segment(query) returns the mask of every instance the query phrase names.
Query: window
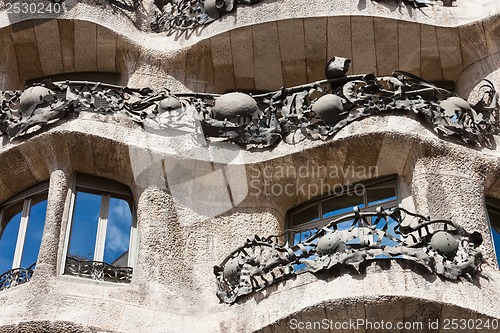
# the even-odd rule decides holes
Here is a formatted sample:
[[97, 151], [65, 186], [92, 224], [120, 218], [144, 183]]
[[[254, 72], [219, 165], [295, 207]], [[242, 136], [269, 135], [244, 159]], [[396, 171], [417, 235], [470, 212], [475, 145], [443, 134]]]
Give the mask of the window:
[[37, 261], [40, 246], [44, 227], [47, 204], [48, 182], [44, 182], [25, 191], [13, 197], [0, 205], [0, 273], [4, 272], [0, 277], [0, 290], [6, 289], [18, 284], [26, 282], [30, 279]]
[[[377, 206], [382, 206], [386, 209], [394, 208], [398, 206], [398, 195], [396, 179], [391, 177], [364, 183], [360, 183], [353, 186], [346, 186], [342, 192], [334, 195], [326, 196], [292, 209], [288, 214], [288, 224], [290, 229], [294, 230], [289, 242], [294, 245], [304, 241], [317, 231], [333, 220], [339, 217], [353, 212], [353, 208], [357, 206], [363, 211], [375, 211]], [[352, 227], [352, 221], [345, 221], [337, 224], [338, 230], [344, 230]], [[394, 227], [397, 225], [395, 221], [391, 220], [388, 226], [388, 232], [394, 235]], [[382, 239], [382, 245], [395, 245], [395, 242], [388, 239]]]
[[498, 265], [500, 268], [500, 200], [492, 198], [486, 198], [486, 205], [491, 233], [492, 241], [496, 255]]
[[136, 237], [135, 212], [131, 190], [126, 186], [107, 179], [93, 177], [85, 175], [77, 175], [75, 189], [73, 193], [69, 237], [64, 274], [73, 275], [106, 281], [121, 282], [130, 282], [134, 258], [134, 246]]

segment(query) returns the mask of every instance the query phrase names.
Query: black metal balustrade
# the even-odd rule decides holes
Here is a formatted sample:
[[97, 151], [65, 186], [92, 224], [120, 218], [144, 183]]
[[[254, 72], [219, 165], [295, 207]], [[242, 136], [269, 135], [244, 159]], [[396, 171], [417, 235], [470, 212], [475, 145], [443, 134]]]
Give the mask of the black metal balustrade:
[[[483, 257], [479, 248], [483, 238], [479, 232], [469, 233], [463, 228], [448, 220], [432, 220], [428, 217], [413, 213], [401, 208], [386, 210], [379, 206], [375, 212], [362, 212], [356, 206], [353, 213], [333, 220], [304, 241], [292, 246], [286, 244], [286, 234], [298, 230], [290, 230], [279, 236], [260, 237], [256, 236], [250, 239], [227, 256], [220, 265], [214, 267], [218, 288], [217, 295], [222, 302], [234, 303], [238, 297], [263, 289], [273, 284], [301, 273], [314, 273], [337, 269], [342, 266], [352, 267], [358, 272], [361, 266], [371, 261], [391, 258], [412, 261], [426, 268], [432, 273], [451, 279], [457, 279], [462, 276], [475, 274], [480, 269]], [[405, 217], [416, 218], [418, 222], [413, 228], [411, 221], [405, 221]]]
[[329, 63], [325, 71], [327, 79], [307, 84], [258, 95], [231, 93], [222, 95], [193, 93], [173, 94], [167, 89], [157, 90], [150, 88], [132, 88], [92, 82], [73, 81], [59, 82], [48, 82], [20, 91], [0, 91], [0, 135], [4, 135], [11, 139], [36, 132], [70, 114], [76, 114], [81, 111], [120, 115], [146, 128], [157, 130], [157, 134], [184, 128], [201, 129], [207, 138], [222, 138], [249, 148], [273, 146], [281, 141], [294, 144], [303, 139], [327, 140], [349, 124], [364, 118], [388, 114], [417, 114], [417, 120], [431, 127], [437, 135], [470, 145], [490, 147], [494, 144], [493, 135], [498, 133], [499, 96], [491, 82], [486, 79], [480, 88], [481, 99], [473, 105], [449, 92], [409, 73], [397, 70], [390, 76], [378, 77], [373, 74], [345, 76], [350, 60], [341, 58], [333, 58]]
[[64, 274], [88, 278], [95, 280], [113, 282], [130, 283], [132, 276], [133, 268], [129, 267], [117, 267], [104, 262], [79, 260], [67, 256]]
[[0, 275], [0, 291], [5, 290], [30, 281], [34, 271], [36, 264], [35, 263], [26, 268], [17, 268], [9, 270], [4, 273]]

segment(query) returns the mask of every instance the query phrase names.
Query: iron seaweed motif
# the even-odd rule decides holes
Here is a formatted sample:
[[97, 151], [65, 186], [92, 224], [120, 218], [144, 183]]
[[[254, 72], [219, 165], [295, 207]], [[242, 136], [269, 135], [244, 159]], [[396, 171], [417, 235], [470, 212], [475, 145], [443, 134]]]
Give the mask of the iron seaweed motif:
[[[157, 8], [155, 17], [151, 24], [152, 31], [157, 32], [165, 32], [171, 34], [177, 31], [193, 30], [208, 24], [218, 19], [222, 16], [234, 10], [236, 4], [254, 5], [261, 0], [155, 0]], [[436, 4], [437, 0], [397, 0], [397, 2], [404, 2], [415, 8], [425, 7], [429, 5]], [[454, 0], [442, 0], [443, 6], [451, 6]], [[388, 2], [385, 0], [375, 0], [379, 2]]]
[[11, 139], [40, 130], [44, 126], [60, 119], [69, 113], [84, 111], [123, 116], [145, 127], [162, 130], [200, 126], [207, 138], [220, 138], [251, 148], [273, 146], [282, 140], [292, 144], [305, 139], [329, 139], [348, 124], [367, 117], [390, 113], [415, 113], [419, 120], [430, 125], [439, 136], [455, 138], [464, 143], [479, 146], [492, 147], [493, 135], [497, 133], [498, 94], [490, 81], [485, 81], [480, 88], [483, 97], [474, 105], [410, 73], [395, 71], [392, 76], [377, 77], [373, 74], [345, 76], [350, 60], [342, 58], [333, 58], [328, 64], [325, 72], [327, 79], [303, 85], [257, 95], [234, 92], [222, 95], [197, 93], [173, 94], [167, 89], [159, 90], [148, 88], [139, 89], [92, 82], [71, 81], [61, 82], [47, 82], [19, 91], [0, 91], [0, 135], [5, 135]]
[[15, 268], [7, 271], [0, 275], [0, 291], [5, 290], [30, 281], [34, 271], [36, 263], [34, 263], [27, 268]]
[[68, 256], [66, 260], [65, 274], [88, 278], [101, 281], [130, 283], [132, 276], [133, 268], [116, 266], [103, 262], [99, 261], [79, 260]]
[[234, 9], [236, 4], [253, 5], [261, 0], [166, 0], [156, 0], [155, 3], [157, 7], [155, 17], [151, 24], [152, 31], [157, 32], [164, 32], [171, 34], [177, 31], [196, 29], [214, 21], [220, 17]]
[[[306, 240], [294, 246], [282, 245], [285, 241], [283, 235], [264, 238], [256, 236], [228, 255], [219, 266], [213, 267], [218, 286], [217, 296], [223, 302], [231, 304], [239, 297], [265, 288], [275, 283], [305, 272], [315, 273], [335, 269], [341, 266], [354, 267], [358, 272], [361, 265], [372, 260], [394, 258], [413, 261], [423, 266], [431, 272], [449, 279], [456, 279], [466, 274], [473, 274], [481, 269], [482, 255], [478, 248], [482, 241], [482, 236], [477, 232], [469, 233], [449, 220], [434, 220], [408, 211], [402, 208], [388, 210], [378, 207], [376, 212], [360, 212], [356, 206], [353, 213], [336, 219], [314, 233]], [[352, 222], [350, 228], [339, 228], [340, 223]], [[418, 221], [416, 225], [404, 219], [409, 216]], [[395, 225], [389, 226], [391, 221], [396, 221]]]

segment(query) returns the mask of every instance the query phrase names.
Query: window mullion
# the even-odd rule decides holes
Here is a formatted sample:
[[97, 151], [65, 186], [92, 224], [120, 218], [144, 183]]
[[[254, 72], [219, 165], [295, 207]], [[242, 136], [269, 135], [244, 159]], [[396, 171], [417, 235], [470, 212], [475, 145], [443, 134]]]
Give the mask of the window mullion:
[[104, 261], [104, 252], [106, 235], [107, 227], [109, 213], [110, 193], [103, 193], [101, 200], [100, 214], [98, 222], [98, 225], [96, 241], [94, 255], [94, 261]]
[[134, 267], [135, 265], [135, 256], [137, 249], [136, 250], [137, 238], [137, 223], [135, 217], [134, 219], [135, 213], [135, 206], [132, 211], [132, 219], [130, 235], [129, 247], [128, 256], [128, 260], [127, 262], [129, 267]]
[[22, 215], [19, 228], [14, 257], [12, 265], [12, 268], [19, 268], [21, 265], [22, 256], [25, 240], [26, 235], [29, 216], [31, 205], [31, 198], [24, 199]]

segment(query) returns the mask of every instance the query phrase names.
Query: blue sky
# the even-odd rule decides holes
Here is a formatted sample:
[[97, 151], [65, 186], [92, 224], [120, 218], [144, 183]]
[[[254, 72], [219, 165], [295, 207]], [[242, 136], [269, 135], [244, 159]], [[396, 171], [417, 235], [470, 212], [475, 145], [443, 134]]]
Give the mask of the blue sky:
[[12, 268], [12, 265], [14, 254], [17, 238], [20, 222], [21, 217], [21, 213], [18, 213], [10, 220], [5, 229], [0, 240], [0, 274]]
[[[96, 236], [100, 211], [101, 195], [83, 192], [79, 191], [77, 194], [69, 247], [68, 255], [77, 259], [93, 260]], [[104, 262], [111, 263], [128, 250], [132, 217], [130, 208], [128, 204], [125, 200], [114, 198], [110, 198], [109, 215], [105, 243], [104, 258]]]
[[[40, 246], [46, 214], [47, 201], [45, 200], [31, 206], [30, 218], [26, 235], [22, 258], [21, 259], [21, 267], [28, 268], [31, 264], [36, 263]], [[20, 212], [13, 217], [12, 217], [1, 237], [0, 242], [0, 274], [11, 269], [17, 240], [22, 212]]]
[[495, 250], [497, 256], [497, 260], [499, 263], [499, 267], [500, 265], [500, 233], [496, 230], [493, 228], [491, 228], [493, 237], [494, 244]]

